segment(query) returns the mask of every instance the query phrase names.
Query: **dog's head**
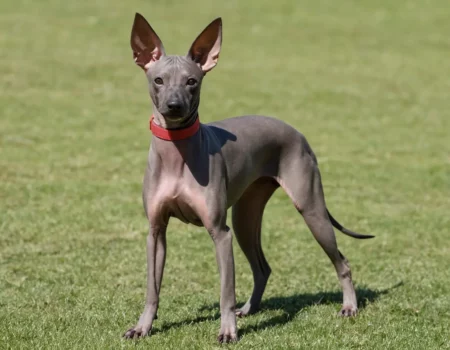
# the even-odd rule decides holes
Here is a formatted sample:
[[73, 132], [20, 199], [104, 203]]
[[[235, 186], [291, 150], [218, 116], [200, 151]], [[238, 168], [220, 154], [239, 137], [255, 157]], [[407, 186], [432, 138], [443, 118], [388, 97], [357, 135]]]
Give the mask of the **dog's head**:
[[221, 46], [222, 36], [222, 20], [218, 18], [209, 24], [194, 41], [186, 56], [178, 56], [166, 55], [163, 45], [158, 36], [143, 16], [136, 12], [131, 34], [131, 46], [135, 63], [145, 71], [149, 84], [150, 93], [154, 106], [165, 121], [167, 127], [177, 127], [197, 112], [200, 96], [200, 90], [203, 76], [217, 64]]

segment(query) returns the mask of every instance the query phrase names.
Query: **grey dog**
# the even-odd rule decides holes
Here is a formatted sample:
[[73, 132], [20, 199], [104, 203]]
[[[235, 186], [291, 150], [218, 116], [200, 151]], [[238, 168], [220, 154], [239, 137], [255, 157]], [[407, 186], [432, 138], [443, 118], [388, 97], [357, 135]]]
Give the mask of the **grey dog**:
[[[343, 305], [339, 315], [354, 316], [357, 312], [357, 301], [348, 262], [337, 247], [333, 226], [353, 238], [370, 238], [374, 236], [357, 234], [341, 226], [327, 210], [317, 160], [310, 146], [303, 135], [287, 124], [274, 118], [253, 115], [237, 117], [208, 124], [199, 123], [198, 110], [202, 79], [217, 63], [222, 43], [222, 20], [218, 18], [208, 25], [195, 40], [186, 56], [166, 55], [161, 40], [142, 15], [136, 14], [131, 35], [131, 42], [135, 63], [145, 71], [153, 104], [152, 137], [143, 187], [143, 202], [149, 225], [147, 240], [147, 292], [144, 310], [137, 324], [123, 335], [127, 338], [141, 337], [150, 333], [157, 311], [166, 253], [166, 230], [171, 216], [184, 222], [205, 227], [214, 242], [221, 283], [220, 305], [221, 325], [218, 338], [219, 342], [237, 341], [236, 316], [245, 316], [258, 310], [271, 271], [261, 247], [261, 222], [266, 203], [278, 187], [283, 188], [334, 266], [343, 291]], [[226, 225], [227, 211], [232, 206], [232, 226], [238, 242], [249, 262], [253, 273], [254, 285], [252, 295], [242, 308], [236, 310], [234, 261], [232, 246], [232, 230]]]

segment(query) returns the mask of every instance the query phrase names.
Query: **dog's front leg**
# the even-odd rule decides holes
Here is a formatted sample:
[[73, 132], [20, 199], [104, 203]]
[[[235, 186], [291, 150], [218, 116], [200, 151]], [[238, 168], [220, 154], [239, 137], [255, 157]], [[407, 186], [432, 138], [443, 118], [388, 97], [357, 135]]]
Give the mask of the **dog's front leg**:
[[156, 317], [159, 300], [159, 293], [161, 286], [162, 279], [165, 262], [166, 250], [166, 227], [158, 227], [150, 225], [149, 233], [147, 237], [147, 286], [146, 301], [144, 310], [136, 326], [128, 330], [123, 336], [127, 338], [142, 337], [147, 335], [151, 330], [153, 321]]
[[209, 230], [210, 233], [215, 245], [216, 257], [220, 275], [221, 285], [220, 307], [221, 317], [221, 326], [218, 338], [218, 342], [225, 343], [237, 341], [237, 331], [235, 309], [236, 305], [235, 292], [235, 278], [234, 261], [232, 243], [232, 232], [230, 228], [226, 226], [223, 228]]

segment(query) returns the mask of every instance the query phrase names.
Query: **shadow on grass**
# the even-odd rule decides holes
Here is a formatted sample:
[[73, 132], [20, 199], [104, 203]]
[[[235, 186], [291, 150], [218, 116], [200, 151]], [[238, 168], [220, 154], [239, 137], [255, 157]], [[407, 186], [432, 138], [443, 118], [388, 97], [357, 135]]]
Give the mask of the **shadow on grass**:
[[[311, 294], [296, 294], [289, 296], [272, 297], [268, 299], [263, 299], [260, 312], [267, 310], [283, 310], [283, 314], [271, 318], [256, 325], [249, 325], [239, 329], [239, 336], [282, 325], [289, 322], [303, 309], [310, 306], [324, 304], [342, 304], [342, 292], [322, 292]], [[155, 327], [152, 332], [156, 333], [163, 332], [169, 329], [181, 327], [186, 325], [218, 320], [220, 318], [219, 309], [219, 302], [199, 308], [199, 312], [217, 310], [214, 315], [202, 316], [177, 322], [171, 322], [165, 323], [160, 327]], [[359, 301], [358, 306], [360, 311], [365, 308], [367, 304], [375, 301], [380, 297], [403, 285], [403, 281], [383, 290], [374, 290], [360, 287], [356, 288], [356, 293]], [[242, 302], [238, 307], [243, 306]]]
[[[283, 314], [271, 318], [256, 325], [247, 325], [239, 330], [239, 336], [278, 326], [283, 325], [289, 322], [303, 309], [310, 306], [324, 304], [336, 304], [340, 306], [342, 303], [342, 292], [323, 292], [312, 294], [295, 294], [291, 296], [283, 297], [273, 297], [262, 301], [261, 312], [265, 310], [283, 310]], [[387, 294], [394, 289], [404, 285], [402, 281], [393, 286], [383, 290], [374, 290], [366, 288], [356, 288], [356, 292], [358, 300], [358, 308], [360, 312], [370, 303], [374, 302], [381, 296]], [[338, 306], [335, 311], [338, 312]]]
[[213, 315], [205, 316], [200, 316], [190, 319], [186, 319], [181, 321], [175, 322], [168, 322], [164, 323], [160, 326], [155, 325], [152, 329], [151, 334], [155, 334], [166, 331], [173, 328], [178, 328], [189, 325], [194, 324], [210, 321], [214, 321], [220, 318], [220, 316], [219, 312], [217, 312]]

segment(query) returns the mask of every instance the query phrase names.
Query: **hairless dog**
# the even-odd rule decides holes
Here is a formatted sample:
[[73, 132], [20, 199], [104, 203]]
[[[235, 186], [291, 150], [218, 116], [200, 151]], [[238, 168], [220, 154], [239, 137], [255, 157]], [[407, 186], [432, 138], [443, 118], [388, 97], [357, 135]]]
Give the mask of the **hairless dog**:
[[[199, 123], [198, 110], [202, 79], [217, 63], [222, 43], [222, 22], [219, 17], [206, 27], [193, 43], [186, 56], [166, 56], [162, 41], [142, 15], [136, 13], [131, 35], [131, 45], [135, 62], [146, 74], [153, 106], [153, 114], [150, 127], [153, 133], [143, 185], [143, 202], [149, 225], [147, 240], [147, 292], [144, 310], [137, 324], [123, 335], [127, 338], [141, 337], [150, 333], [157, 311], [166, 253], [166, 230], [171, 216], [184, 222], [205, 227], [214, 242], [221, 283], [220, 302], [221, 324], [218, 338], [219, 342], [237, 341], [236, 316], [245, 316], [258, 310], [271, 270], [265, 258], [261, 245], [261, 222], [266, 203], [278, 187], [283, 188], [336, 269], [343, 292], [343, 305], [339, 315], [354, 316], [357, 312], [357, 301], [348, 262], [337, 247], [333, 226], [353, 238], [372, 238], [348, 230], [338, 223], [327, 210], [317, 160], [310, 146], [303, 135], [287, 124], [274, 118], [254, 115], [237, 117], [208, 124]], [[232, 246], [232, 230], [226, 225], [227, 211], [232, 206], [232, 226], [238, 242], [250, 264], [253, 273], [254, 285], [252, 295], [242, 308], [236, 310], [234, 261]]]

